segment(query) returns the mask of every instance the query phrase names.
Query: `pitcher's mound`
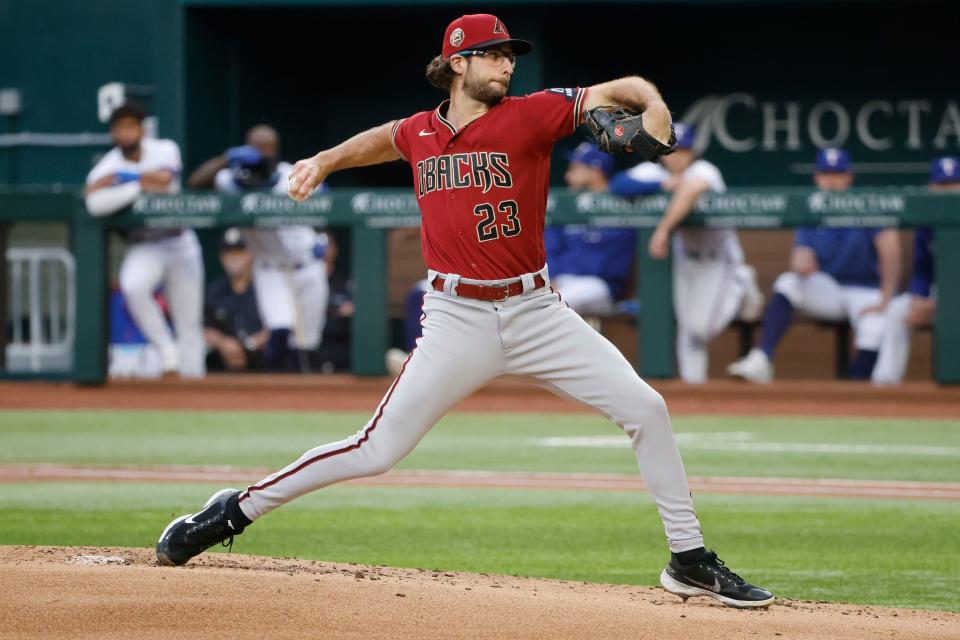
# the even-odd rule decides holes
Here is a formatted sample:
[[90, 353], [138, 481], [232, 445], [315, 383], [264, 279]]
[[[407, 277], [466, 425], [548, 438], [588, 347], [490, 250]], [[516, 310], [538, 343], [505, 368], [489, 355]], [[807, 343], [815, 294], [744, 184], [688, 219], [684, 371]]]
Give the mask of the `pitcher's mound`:
[[701, 598], [684, 603], [661, 589], [331, 563], [208, 553], [183, 568], [158, 567], [152, 549], [0, 546], [0, 637], [5, 638], [229, 638], [648, 638], [652, 639], [797, 638], [944, 638], [960, 629], [960, 614], [780, 600], [768, 610], [740, 612]]

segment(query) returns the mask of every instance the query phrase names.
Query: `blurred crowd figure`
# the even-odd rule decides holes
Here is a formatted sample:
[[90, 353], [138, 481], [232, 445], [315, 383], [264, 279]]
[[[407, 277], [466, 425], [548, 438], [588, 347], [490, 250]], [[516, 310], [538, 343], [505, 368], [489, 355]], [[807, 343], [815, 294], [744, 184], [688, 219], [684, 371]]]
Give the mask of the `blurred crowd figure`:
[[720, 193], [726, 191], [726, 185], [718, 168], [700, 156], [695, 149], [695, 131], [682, 123], [674, 123], [678, 150], [654, 163], [644, 162], [614, 178], [612, 192], [625, 197], [638, 197], [664, 192], [671, 195], [662, 219], [651, 237], [647, 250], [652, 258], [663, 260], [672, 252], [673, 302], [677, 325], [676, 354], [680, 376], [688, 384], [706, 383], [708, 367], [708, 343], [725, 329], [736, 318], [751, 321], [759, 317], [765, 301], [757, 285], [756, 271], [747, 263], [736, 232], [732, 229], [678, 228], [707, 192]]
[[[677, 324], [676, 354], [681, 379], [694, 385], [707, 381], [707, 344], [734, 320], [763, 321], [759, 344], [727, 368], [728, 375], [759, 384], [773, 381], [775, 352], [799, 312], [818, 320], [850, 322], [856, 350], [846, 376], [883, 385], [899, 384], [905, 376], [913, 331], [933, 324], [936, 306], [933, 264], [933, 232], [926, 228], [915, 229], [911, 275], [907, 291], [899, 293], [903, 258], [895, 228], [797, 228], [787, 270], [775, 280], [768, 305], [758, 287], [755, 269], [747, 264], [735, 230], [679, 227], [706, 194], [727, 190], [719, 169], [697, 153], [693, 128], [676, 122], [678, 150], [654, 163], [643, 163], [615, 175], [613, 158], [586, 141], [567, 154], [566, 184], [573, 192], [610, 193], [630, 200], [669, 193], [668, 205], [646, 248], [653, 259], [672, 257], [673, 301]], [[331, 234], [308, 226], [228, 229], [218, 245], [223, 275], [204, 288], [203, 258], [196, 234], [191, 229], [135, 229], [122, 232], [127, 245], [120, 268], [119, 287], [125, 304], [112, 310], [117, 337], [132, 346], [145, 339], [156, 355], [139, 361], [128, 353], [111, 370], [127, 376], [138, 362], [152, 362], [158, 373], [196, 379], [209, 369], [310, 371], [310, 355], [320, 347], [330, 305], [329, 276], [338, 250]], [[543, 235], [552, 285], [572, 309], [589, 319], [638, 310], [634, 277], [638, 235], [633, 229], [607, 229], [581, 225], [548, 226]], [[143, 123], [147, 115], [143, 107], [130, 102], [115, 109], [108, 122], [114, 146], [89, 172], [84, 198], [91, 216], [108, 216], [129, 206], [144, 193], [178, 194], [182, 169], [179, 147], [174, 141], [146, 138]], [[261, 192], [284, 194], [291, 165], [280, 159], [280, 137], [273, 127], [260, 123], [247, 131], [244, 142], [202, 163], [187, 179], [188, 187], [237, 194]], [[849, 153], [843, 149], [822, 149], [815, 158], [814, 186], [822, 192], [845, 192], [855, 181]], [[387, 370], [396, 375], [420, 334], [421, 306], [428, 281], [420, 280], [406, 293], [403, 348], [386, 352]], [[960, 193], [960, 157], [942, 157], [932, 162], [928, 184], [929, 191]], [[347, 287], [340, 287], [330, 320], [346, 327], [354, 307]], [[131, 317], [136, 326], [123, 326]]]
[[232, 227], [225, 232], [219, 246], [219, 259], [224, 272], [222, 276], [214, 280], [207, 286], [204, 310], [204, 335], [208, 349], [207, 362], [210, 369], [247, 370], [261, 370], [266, 368], [271, 333], [264, 323], [259, 310], [258, 296], [253, 283], [253, 256], [246, 246], [239, 230]]
[[[544, 243], [552, 286], [569, 306], [582, 315], [606, 315], [614, 312], [616, 302], [625, 298], [631, 285], [637, 240], [635, 229], [603, 228], [584, 225], [548, 225], [544, 232]], [[593, 143], [583, 142], [567, 155], [568, 163], [564, 178], [570, 191], [604, 193], [609, 190], [609, 180], [614, 170], [614, 157], [602, 152]]]
[[[847, 320], [853, 328], [856, 353], [846, 374], [850, 379], [870, 380], [884, 334], [884, 311], [896, 294], [901, 279], [902, 259], [899, 237], [895, 229], [867, 228], [798, 228], [795, 234], [794, 246], [790, 258], [790, 270], [780, 275], [774, 283], [772, 297], [764, 315], [760, 344], [727, 368], [728, 375], [757, 383], [769, 383], [774, 377], [773, 359], [776, 348], [789, 329], [798, 310], [816, 319], [833, 321]], [[824, 149], [816, 155], [814, 183], [823, 192], [843, 192], [853, 184], [854, 178], [848, 153], [842, 149]]]
[[[201, 377], [205, 374], [202, 320], [204, 271], [200, 244], [192, 229], [141, 229], [126, 230], [123, 234], [128, 244], [120, 269], [120, 287], [130, 312], [140, 330], [160, 355], [162, 373], [191, 378]], [[182, 168], [179, 146], [173, 141], [145, 138], [143, 123], [147, 113], [138, 105], [129, 103], [115, 109], [109, 120], [110, 134], [115, 145], [94, 167], [87, 176], [85, 195], [86, 207], [90, 214], [98, 217], [111, 215], [129, 206], [143, 193], [179, 193]], [[160, 287], [169, 306], [174, 330], [170, 328], [154, 293]]]
[[[907, 291], [893, 299], [887, 307], [884, 319], [884, 334], [880, 345], [879, 356], [872, 374], [872, 382], [877, 385], [893, 385], [902, 382], [907, 368], [913, 331], [918, 328], [932, 326], [937, 304], [933, 255], [933, 231], [928, 228], [917, 228], [914, 233], [912, 272]], [[928, 188], [935, 193], [960, 193], [960, 157], [941, 157], [931, 164]]]
[[[304, 225], [241, 229], [245, 247], [253, 257], [253, 279], [260, 314], [270, 335], [265, 357], [268, 369], [308, 372], [311, 368], [309, 354], [319, 348], [324, 329], [329, 299], [329, 280], [336, 254], [336, 246], [329, 234]], [[247, 131], [244, 145], [227, 149], [224, 153], [207, 160], [190, 175], [186, 184], [193, 189], [216, 188], [220, 193], [233, 194], [264, 192], [286, 195], [291, 164], [280, 160], [280, 136], [273, 127], [260, 123]], [[315, 193], [326, 191], [327, 187], [322, 184]]]

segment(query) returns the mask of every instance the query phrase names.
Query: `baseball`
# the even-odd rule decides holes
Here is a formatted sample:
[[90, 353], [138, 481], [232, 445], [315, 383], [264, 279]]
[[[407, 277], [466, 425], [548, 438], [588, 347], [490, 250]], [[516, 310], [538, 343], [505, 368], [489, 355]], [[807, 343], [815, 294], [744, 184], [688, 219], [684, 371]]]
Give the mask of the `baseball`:
[[295, 193], [295, 190], [299, 183], [294, 179], [292, 178], [288, 180], [288, 195], [293, 199], [297, 201], [302, 201], [306, 199], [305, 197], [302, 197]]

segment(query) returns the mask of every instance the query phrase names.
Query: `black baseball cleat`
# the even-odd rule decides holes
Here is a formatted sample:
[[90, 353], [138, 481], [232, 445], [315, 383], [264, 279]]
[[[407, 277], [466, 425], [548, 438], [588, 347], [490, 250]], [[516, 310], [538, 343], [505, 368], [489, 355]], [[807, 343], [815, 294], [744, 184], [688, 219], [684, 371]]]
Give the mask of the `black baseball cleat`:
[[674, 557], [660, 575], [660, 583], [666, 591], [679, 596], [685, 601], [688, 597], [701, 596], [711, 597], [728, 606], [738, 608], [760, 608], [769, 606], [776, 599], [770, 592], [747, 582], [727, 568], [714, 552], [708, 550], [701, 558], [692, 564], [682, 564]]
[[240, 534], [252, 522], [239, 510], [238, 497], [241, 492], [235, 489], [224, 489], [214, 494], [197, 513], [184, 515], [173, 520], [163, 531], [156, 546], [156, 555], [161, 565], [176, 566], [184, 565], [193, 557], [214, 545], [220, 543], [232, 547], [233, 537]]

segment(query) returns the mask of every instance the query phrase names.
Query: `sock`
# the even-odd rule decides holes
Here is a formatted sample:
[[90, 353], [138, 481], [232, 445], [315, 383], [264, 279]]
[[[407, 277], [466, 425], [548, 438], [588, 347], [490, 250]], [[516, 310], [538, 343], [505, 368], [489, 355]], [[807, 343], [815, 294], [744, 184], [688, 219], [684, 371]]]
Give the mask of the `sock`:
[[792, 321], [793, 307], [787, 297], [780, 293], [776, 293], [768, 305], [764, 318], [761, 340], [759, 347], [768, 357], [772, 361], [775, 348], [786, 333]]
[[681, 564], [686, 565], [694, 564], [702, 558], [706, 554], [706, 550], [703, 546], [699, 548], [671, 554], [676, 561]]
[[289, 346], [290, 329], [276, 329], [271, 331], [269, 339], [264, 350], [266, 365], [268, 369], [285, 371], [293, 368], [293, 352]]
[[253, 523], [243, 512], [239, 505], [239, 503], [235, 497], [229, 503], [228, 510], [229, 514], [229, 518], [237, 524], [241, 530]]
[[847, 374], [850, 379], [859, 380], [863, 380], [870, 379], [873, 369], [878, 357], [878, 351], [859, 349], [849, 367]]

